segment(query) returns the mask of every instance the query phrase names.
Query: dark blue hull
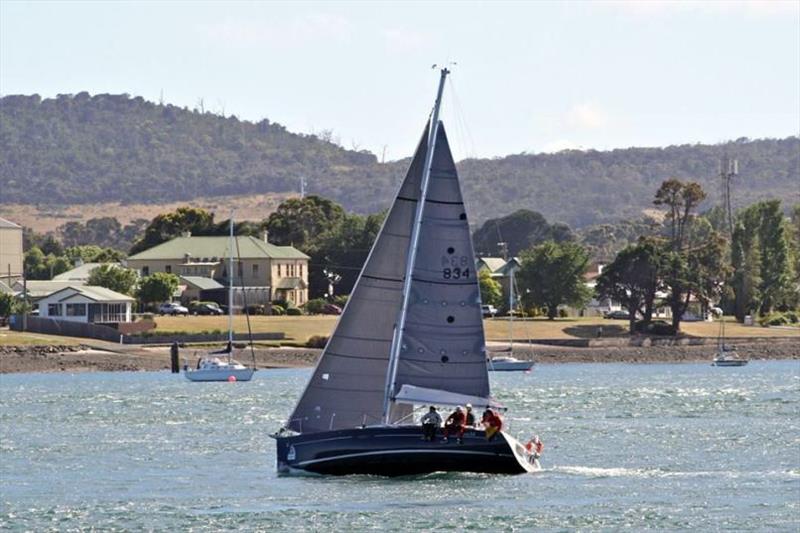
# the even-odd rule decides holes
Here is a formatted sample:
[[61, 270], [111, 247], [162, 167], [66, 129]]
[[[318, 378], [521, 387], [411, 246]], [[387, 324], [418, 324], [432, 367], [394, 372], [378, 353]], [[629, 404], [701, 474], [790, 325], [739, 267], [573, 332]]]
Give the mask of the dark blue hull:
[[422, 440], [421, 426], [387, 426], [348, 429], [317, 433], [277, 437], [277, 468], [280, 473], [305, 472], [329, 475], [363, 474], [389, 476], [415, 475], [444, 471], [508, 474], [518, 474], [533, 471], [536, 467], [522, 445], [508, 435], [498, 434], [492, 441], [487, 441], [483, 430], [470, 430], [465, 433], [461, 445], [452, 435], [447, 443], [443, 442], [441, 432], [433, 442]]

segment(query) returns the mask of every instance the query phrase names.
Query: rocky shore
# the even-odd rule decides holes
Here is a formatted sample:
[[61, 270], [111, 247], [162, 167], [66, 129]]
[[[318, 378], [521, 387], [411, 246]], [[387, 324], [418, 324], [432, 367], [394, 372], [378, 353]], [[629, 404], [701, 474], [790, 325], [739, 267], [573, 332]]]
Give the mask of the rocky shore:
[[[42, 372], [125, 371], [156, 371], [169, 369], [169, 347], [119, 346], [115, 347], [91, 345], [53, 346], [0, 346], [0, 373]], [[711, 361], [717, 348], [713, 343], [701, 345], [597, 346], [579, 347], [521, 343], [514, 346], [514, 355], [521, 359], [534, 359], [540, 364], [602, 362], [658, 363], [694, 362]], [[735, 347], [740, 356], [753, 360], [768, 359], [800, 359], [800, 338], [777, 339], [735, 342]], [[256, 348], [255, 353], [256, 366], [260, 369], [275, 368], [307, 367], [315, 364], [321, 350], [309, 348]], [[205, 348], [186, 347], [181, 349], [181, 359], [191, 365], [205, 352]], [[489, 345], [489, 354], [503, 355], [503, 344]], [[252, 360], [248, 349], [236, 357], [247, 364]]]

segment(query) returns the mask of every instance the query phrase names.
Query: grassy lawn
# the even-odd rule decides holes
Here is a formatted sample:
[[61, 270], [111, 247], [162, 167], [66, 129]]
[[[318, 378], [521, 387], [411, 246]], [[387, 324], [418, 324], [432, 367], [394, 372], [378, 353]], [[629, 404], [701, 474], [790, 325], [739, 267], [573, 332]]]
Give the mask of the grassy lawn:
[[[514, 320], [514, 339], [531, 338], [535, 339], [580, 338], [595, 337], [598, 325], [603, 327], [603, 336], [627, 335], [627, 320], [609, 320], [601, 318], [567, 318], [550, 321], [546, 319]], [[335, 325], [337, 317], [326, 315], [320, 316], [251, 316], [251, 325], [254, 332], [284, 332], [288, 340], [303, 343], [312, 335], [329, 335]], [[227, 317], [202, 316], [172, 317], [156, 317], [157, 330], [196, 332], [206, 330], [227, 330]], [[790, 329], [783, 329], [742, 326], [731, 319], [726, 321], [726, 334], [731, 337], [800, 336], [800, 328]], [[687, 322], [682, 324], [682, 329], [685, 334], [702, 337], [716, 337], [718, 332], [718, 323], [698, 322]], [[485, 320], [486, 335], [488, 340], [507, 340], [509, 335], [509, 322], [503, 318]], [[235, 316], [234, 321], [234, 330], [238, 333], [247, 333], [245, 316]]]
[[34, 333], [11, 331], [3, 328], [0, 332], [0, 346], [8, 345], [13, 346], [19, 346], [24, 345], [28, 346], [35, 345], [76, 345], [81, 343], [83, 339], [71, 337], [56, 336]]

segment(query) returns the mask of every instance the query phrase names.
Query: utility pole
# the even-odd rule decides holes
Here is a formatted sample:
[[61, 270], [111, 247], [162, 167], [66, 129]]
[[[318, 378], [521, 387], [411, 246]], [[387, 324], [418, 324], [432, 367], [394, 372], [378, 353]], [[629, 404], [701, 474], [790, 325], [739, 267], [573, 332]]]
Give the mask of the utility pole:
[[306, 191], [307, 182], [305, 176], [301, 176], [300, 179], [300, 198], [302, 199], [305, 197]]
[[738, 160], [729, 158], [726, 154], [720, 161], [719, 166], [719, 174], [722, 181], [724, 201], [724, 208], [726, 212], [726, 221], [728, 225], [729, 237], [732, 241], [734, 229], [732, 208], [731, 195], [731, 181], [738, 173]]

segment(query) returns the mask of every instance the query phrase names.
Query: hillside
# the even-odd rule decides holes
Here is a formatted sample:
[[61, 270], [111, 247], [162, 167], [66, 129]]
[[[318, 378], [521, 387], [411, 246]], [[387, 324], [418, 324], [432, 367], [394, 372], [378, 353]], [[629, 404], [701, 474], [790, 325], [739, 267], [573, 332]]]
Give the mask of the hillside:
[[[374, 212], [386, 207], [405, 169], [406, 161], [380, 164], [372, 153], [349, 151], [316, 136], [294, 134], [267, 119], [254, 123], [121, 95], [79, 93], [44, 100], [37, 96], [7, 96], [0, 99], [0, 204], [47, 205], [62, 206], [113, 202], [158, 204], [223, 196], [296, 192], [300, 175], [307, 178], [310, 192], [328, 197], [359, 213]], [[783, 198], [786, 204], [800, 202], [800, 139], [794, 137], [780, 140], [741, 140], [718, 145], [686, 145], [663, 148], [634, 148], [604, 152], [565, 151], [555, 154], [513, 155], [502, 158], [465, 160], [459, 164], [473, 224], [523, 208], [540, 212], [548, 219], [577, 227], [639, 216], [643, 210], [651, 207], [652, 196], [662, 180], [673, 177], [700, 181], [709, 193], [710, 200], [717, 201], [719, 186], [715, 178], [718, 158], [726, 153], [740, 160], [740, 174], [734, 192], [737, 206], [765, 198]], [[417, 139], [409, 139], [409, 154]]]

